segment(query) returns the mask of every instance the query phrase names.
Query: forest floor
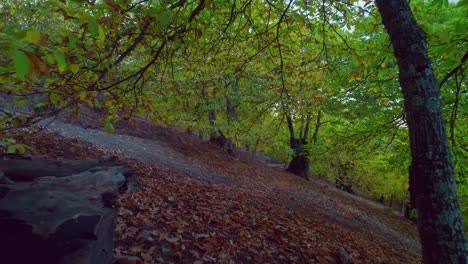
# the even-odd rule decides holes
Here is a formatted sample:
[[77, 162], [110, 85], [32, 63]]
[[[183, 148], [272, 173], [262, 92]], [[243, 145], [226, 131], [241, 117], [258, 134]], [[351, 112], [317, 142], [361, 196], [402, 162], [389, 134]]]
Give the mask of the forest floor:
[[338, 190], [332, 185], [314, 176], [308, 181], [288, 173], [282, 169], [272, 166], [259, 157], [248, 152], [238, 150], [233, 156], [206, 141], [175, 128], [162, 128], [137, 117], [132, 124], [120, 122], [115, 125], [116, 133], [108, 134], [100, 131], [99, 113], [84, 109], [82, 121], [65, 118], [51, 122], [42, 132], [24, 129], [14, 133], [14, 137], [25, 143], [34, 147], [33, 153], [44, 155], [53, 159], [77, 159], [108, 154], [116, 155], [132, 169], [143, 185], [143, 190], [137, 193], [121, 195], [119, 199], [119, 215], [115, 236], [115, 255], [134, 256], [135, 263], [247, 263], [335, 263], [335, 253], [339, 247], [344, 248], [357, 263], [421, 263], [420, 248], [415, 224], [385, 208], [379, 203]]

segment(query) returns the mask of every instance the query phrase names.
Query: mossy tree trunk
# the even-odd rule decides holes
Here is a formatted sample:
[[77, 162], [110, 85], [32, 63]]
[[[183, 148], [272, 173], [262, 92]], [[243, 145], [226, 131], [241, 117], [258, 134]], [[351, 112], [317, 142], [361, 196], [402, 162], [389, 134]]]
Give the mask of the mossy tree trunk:
[[453, 164], [449, 149], [444, 120], [442, 114], [439, 89], [428, 54], [426, 45], [425, 34], [417, 25], [407, 1], [403, 0], [377, 0], [376, 2], [394, 49], [394, 54], [398, 62], [400, 83], [405, 99], [405, 108], [410, 139], [412, 163], [409, 170], [411, 203], [418, 211], [418, 227], [421, 239], [424, 263], [468, 263], [468, 244], [464, 235], [462, 218], [457, 195]]

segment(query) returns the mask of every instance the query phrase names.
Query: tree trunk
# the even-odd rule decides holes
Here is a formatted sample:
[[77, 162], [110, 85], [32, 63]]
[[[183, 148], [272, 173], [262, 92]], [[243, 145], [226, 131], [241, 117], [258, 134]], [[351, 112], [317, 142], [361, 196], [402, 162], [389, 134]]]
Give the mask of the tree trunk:
[[317, 114], [317, 116], [315, 128], [312, 138], [312, 142], [315, 144], [317, 143], [318, 139], [318, 135], [321, 124], [322, 126], [321, 120], [322, 110], [319, 110]]
[[[309, 123], [308, 119], [306, 125], [304, 134], [300, 133], [301, 134], [300, 138], [296, 138], [294, 130], [294, 126], [292, 118], [288, 113], [286, 117], [288, 128], [290, 135], [290, 147], [294, 152], [292, 159], [288, 166], [287, 171], [297, 175], [305, 179], [308, 179], [309, 167], [309, 155], [308, 151], [303, 148], [307, 143], [306, 138], [308, 137]], [[286, 108], [283, 103], [283, 108], [286, 109]]]
[[215, 110], [211, 108], [211, 105], [208, 96], [204, 87], [202, 87], [202, 95], [205, 100], [208, 110], [208, 117], [210, 128], [211, 129], [209, 141], [223, 148], [223, 150], [231, 154], [234, 152], [234, 145], [231, 139], [227, 138], [219, 129], [216, 129], [216, 112]]
[[31, 181], [37, 178], [47, 176], [61, 177], [68, 176], [82, 172], [98, 166], [115, 166], [116, 157], [112, 156], [103, 156], [95, 158], [80, 160], [54, 161], [44, 159], [38, 156], [11, 154], [0, 154], [0, 168], [9, 179], [16, 181]]
[[401, 205], [401, 215], [405, 217], [406, 217], [407, 207], [407, 198], [405, 197], [402, 202]]
[[[49, 177], [44, 178], [38, 177], [32, 182], [19, 182], [0, 185], [0, 259], [5, 263], [110, 263], [113, 256], [113, 237], [117, 211], [114, 203], [118, 194], [127, 190], [121, 187], [129, 183], [128, 170], [122, 166], [107, 167], [97, 163], [95, 168], [83, 167], [85, 171], [79, 171], [75, 168], [74, 175], [53, 178]], [[11, 160], [22, 161], [23, 167], [36, 168], [43, 161], [47, 168], [53, 162], [34, 156], [17, 156]], [[6, 162], [1, 165], [2, 169], [9, 168], [4, 177], [13, 177], [12, 168], [8, 164], [18, 164]], [[78, 161], [65, 161], [59, 163], [78, 164]], [[59, 173], [64, 172], [62, 168], [55, 171]]]
[[215, 131], [211, 133], [210, 138], [210, 142], [215, 144], [223, 148], [223, 150], [230, 154], [232, 154], [234, 151], [234, 147], [235, 149], [234, 143], [228, 138], [219, 130], [218, 131], [218, 132]]
[[292, 148], [295, 152], [289, 165], [287, 169], [287, 171], [288, 171], [297, 175], [303, 178], [308, 179], [309, 165], [309, 155], [307, 151], [303, 148], [307, 143], [305, 140], [292, 138], [290, 144], [291, 150]]
[[444, 121], [442, 115], [439, 89], [426, 48], [425, 34], [419, 27], [413, 16], [406, 0], [377, 0], [376, 2], [394, 49], [394, 54], [398, 62], [400, 83], [404, 96], [410, 140], [412, 163], [409, 170], [411, 203], [418, 211], [418, 227], [421, 239], [424, 263], [468, 263], [468, 244], [464, 235], [462, 219], [457, 195], [452, 158], [450, 154]]

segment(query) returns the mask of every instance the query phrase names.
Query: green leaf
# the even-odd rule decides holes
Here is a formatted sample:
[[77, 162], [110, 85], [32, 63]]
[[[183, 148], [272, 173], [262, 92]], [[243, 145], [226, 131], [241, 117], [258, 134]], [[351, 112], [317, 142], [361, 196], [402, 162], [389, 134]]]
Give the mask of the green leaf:
[[462, 0], [457, 3], [457, 7], [467, 6], [468, 4], [468, 0]]
[[75, 36], [71, 35], [68, 37], [69, 41], [70, 47], [75, 48], [76, 48], [77, 38]]
[[88, 21], [88, 30], [89, 30], [91, 34], [96, 35], [98, 34], [99, 28], [99, 24], [96, 19], [92, 18]]
[[16, 153], [17, 147], [16, 149], [16, 145], [10, 145], [9, 147], [8, 145], [7, 152], [8, 153]]
[[103, 28], [100, 24], [98, 27], [98, 42], [103, 43], [105, 42], [105, 33]]
[[151, 7], [153, 8], [150, 8], [144, 11], [145, 15], [149, 15], [156, 18], [158, 15], [160, 11], [160, 9], [158, 8]]
[[160, 24], [164, 26], [168, 26], [171, 22], [172, 15], [170, 11], [164, 11], [160, 14], [159, 18]]
[[434, 6], [441, 7], [443, 4], [444, 0], [432, 0], [430, 4], [430, 6]]
[[56, 104], [58, 103], [60, 98], [59, 94], [55, 93], [51, 93], [50, 96], [50, 100], [52, 104]]
[[23, 80], [25, 79], [26, 73], [27, 75], [30, 69], [28, 56], [22, 51], [18, 50], [16, 50], [14, 60], [14, 66], [17, 76], [18, 79]]
[[26, 98], [20, 98], [16, 100], [18, 106], [22, 106], [26, 104], [28, 101]]
[[16, 140], [14, 139], [8, 138], [8, 139], [1, 141], [0, 140], [0, 145], [5, 146], [12, 145], [10, 144], [15, 144], [16, 142]]
[[66, 70], [67, 66], [66, 60], [64, 55], [61, 51], [57, 50], [54, 53], [55, 58], [57, 62], [60, 74]]
[[107, 121], [104, 127], [104, 131], [108, 133], [112, 133], [116, 130], [115, 129], [112, 123], [108, 122]]
[[36, 44], [40, 41], [41, 37], [41, 33], [36, 30], [29, 30], [28, 32], [27, 30], [26, 37], [25, 36], [24, 40], [29, 43]]
[[455, 30], [458, 34], [462, 35], [466, 33], [464, 32], [467, 32], [467, 26], [464, 24], [460, 23], [456, 23], [455, 26]]

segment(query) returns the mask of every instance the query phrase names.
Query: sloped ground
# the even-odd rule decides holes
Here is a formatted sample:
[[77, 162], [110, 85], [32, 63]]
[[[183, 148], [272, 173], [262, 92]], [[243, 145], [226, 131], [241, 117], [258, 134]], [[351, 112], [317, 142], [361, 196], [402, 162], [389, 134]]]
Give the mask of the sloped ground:
[[116, 230], [116, 254], [137, 257], [145, 263], [335, 263], [334, 252], [341, 246], [359, 263], [420, 263], [419, 247], [415, 225], [383, 209], [379, 205], [340, 191], [318, 179], [307, 181], [271, 167], [246, 153], [239, 153], [234, 157], [204, 141], [173, 128], [167, 129], [152, 125], [138, 118], [133, 125], [117, 124], [117, 132], [140, 137], [115, 134], [109, 135], [99, 131], [82, 127], [98, 127], [97, 118], [86, 118], [87, 122], [72, 125], [59, 122], [52, 124], [45, 133], [25, 137], [26, 131], [16, 136], [36, 148], [34, 152], [54, 158], [81, 158], [100, 155], [104, 152], [116, 154], [136, 171], [136, 175], [142, 182], [145, 188], [141, 192], [120, 197], [120, 216]]

